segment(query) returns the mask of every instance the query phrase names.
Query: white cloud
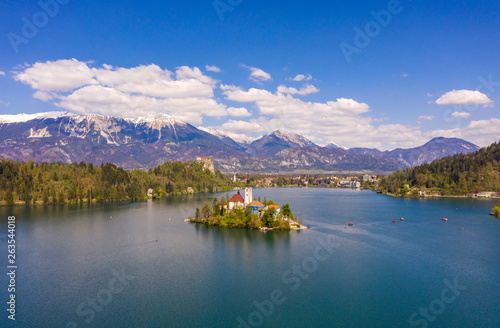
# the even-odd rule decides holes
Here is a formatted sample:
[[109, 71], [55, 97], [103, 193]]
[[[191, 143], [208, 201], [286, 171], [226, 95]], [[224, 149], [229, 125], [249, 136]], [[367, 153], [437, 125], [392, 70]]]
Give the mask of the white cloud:
[[309, 73], [308, 76], [306, 76], [302, 74], [299, 74], [291, 80], [295, 81], [299, 81], [297, 82], [304, 81], [309, 81], [313, 78], [312, 77]]
[[400, 76], [400, 77], [405, 78], [406, 78], [410, 75], [406, 73], [402, 73]]
[[0, 72], [0, 76], [5, 76], [5, 72], [1, 71]]
[[99, 68], [91, 68], [90, 63], [80, 62], [74, 59], [42, 63], [37, 63], [16, 74], [15, 79], [29, 85], [35, 90], [34, 98], [47, 102], [51, 101], [58, 107], [79, 113], [94, 113], [124, 117], [134, 117], [151, 112], [165, 113], [193, 124], [200, 124], [204, 116], [217, 117], [223, 117], [228, 115], [228, 108], [214, 99], [214, 89], [219, 82], [203, 74], [199, 68], [183, 66], [176, 69], [175, 73], [155, 65], [139, 66], [130, 68], [114, 67], [106, 64]]
[[307, 84], [299, 90], [296, 90], [298, 89], [292, 87], [288, 87], [281, 85], [278, 88], [278, 93], [294, 94], [305, 95], [316, 93], [318, 93], [320, 90], [316, 88], [316, 87], [312, 85]]
[[260, 124], [254, 120], [250, 122], [242, 121], [229, 120], [229, 121], [223, 124], [220, 128], [222, 131], [243, 134], [241, 133], [245, 134], [264, 131], [264, 129], [261, 124]]
[[492, 100], [488, 98], [488, 96], [478, 91], [466, 90], [453, 90], [441, 96], [436, 102], [436, 104], [441, 105], [452, 105], [475, 106], [480, 106], [487, 107], [493, 104]]
[[450, 115], [453, 117], [462, 118], [469, 118], [471, 115], [471, 113], [465, 112], [454, 112]]
[[229, 107], [227, 110], [230, 116], [237, 117], [250, 117], [253, 115], [245, 108], [239, 108]]
[[247, 65], [242, 65], [242, 67], [249, 69], [251, 72], [249, 79], [255, 82], [271, 81], [272, 79], [271, 75], [261, 69], [255, 67], [245, 66]]
[[54, 97], [51, 93], [43, 91], [38, 91], [33, 94], [33, 96], [34, 98], [46, 102], [51, 100], [55, 98]]
[[207, 71], [218, 73], [222, 72], [222, 70], [218, 67], [214, 65], [212, 66], [206, 65], [205, 68], [206, 72]]
[[14, 75], [14, 79], [29, 85], [34, 89], [45, 91], [71, 91], [83, 86], [90, 85], [99, 83], [95, 79], [95, 75], [86, 63], [73, 59], [71, 60], [60, 60], [53, 62], [49, 61], [45, 63], [38, 62], [33, 65], [22, 72], [19, 72]]
[[421, 115], [423, 116], [419, 116], [418, 119], [421, 120], [428, 120], [430, 121], [434, 119], [434, 116], [430, 115]]

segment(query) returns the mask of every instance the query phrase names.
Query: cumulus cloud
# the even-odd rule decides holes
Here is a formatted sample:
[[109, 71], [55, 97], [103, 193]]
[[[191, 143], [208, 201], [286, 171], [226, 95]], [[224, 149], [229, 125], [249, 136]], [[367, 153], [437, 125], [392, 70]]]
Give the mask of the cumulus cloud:
[[227, 110], [229, 115], [235, 117], [251, 117], [252, 115], [247, 109], [242, 107], [240, 108], [229, 107]]
[[1, 71], [0, 72], [0, 76], [5, 76], [5, 72]]
[[294, 81], [300, 82], [301, 81], [308, 81], [312, 80], [312, 77], [309, 73], [308, 76], [306, 76], [302, 74], [299, 74], [292, 79]]
[[430, 115], [422, 115], [421, 117], [420, 115], [418, 119], [421, 120], [428, 120], [430, 121], [434, 119], [434, 116]]
[[453, 90], [441, 96], [436, 102], [436, 104], [441, 105], [452, 105], [475, 106], [480, 106], [487, 107], [493, 104], [492, 100], [488, 98], [488, 96], [478, 91], [466, 90]]
[[95, 75], [89, 67], [87, 63], [78, 61], [75, 58], [70, 60], [60, 60], [52, 62], [49, 61], [45, 63], [38, 62], [21, 72], [19, 72], [14, 75], [14, 79], [23, 83], [30, 85], [33, 89], [45, 91], [71, 91], [83, 86], [90, 85], [99, 83], [95, 79]]
[[222, 72], [222, 70], [218, 67], [214, 65], [212, 66], [206, 65], [205, 68], [206, 72], [207, 71], [218, 73]]
[[255, 82], [271, 81], [272, 79], [271, 75], [268, 73], [259, 68], [242, 65], [242, 67], [247, 68], [251, 73], [249, 79]]
[[320, 90], [316, 88], [316, 87], [312, 85], [306, 84], [304, 87], [299, 90], [296, 90], [298, 89], [292, 87], [288, 87], [281, 85], [278, 88], [278, 93], [297, 94], [302, 95], [306, 95], [316, 93], [318, 93]]
[[34, 98], [46, 102], [51, 100], [54, 99], [54, 95], [48, 92], [42, 91], [38, 91], [33, 94], [33, 96]]
[[[31, 86], [35, 91], [34, 98], [47, 102], [51, 101], [58, 107], [78, 113], [94, 113], [124, 117], [135, 117], [150, 112], [159, 112], [171, 115], [193, 124], [200, 124], [204, 116], [221, 117], [228, 115], [228, 108], [214, 99], [214, 90], [217, 86], [218, 81], [204, 75], [199, 68], [183, 66], [179, 67], [173, 72], [153, 64], [128, 68], [111, 66], [106, 64], [101, 67], [92, 67], [90, 63], [82, 62], [72, 59], [45, 63], [39, 62], [18, 72], [13, 76], [16, 80]], [[237, 114], [246, 114], [240, 110]]]
[[450, 115], [453, 117], [462, 118], [469, 118], [471, 115], [471, 113], [465, 112], [454, 112]]

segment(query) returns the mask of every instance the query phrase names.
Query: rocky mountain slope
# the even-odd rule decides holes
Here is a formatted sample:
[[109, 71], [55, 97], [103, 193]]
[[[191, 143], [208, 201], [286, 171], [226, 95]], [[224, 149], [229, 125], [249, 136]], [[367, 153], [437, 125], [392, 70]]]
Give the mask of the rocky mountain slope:
[[285, 172], [364, 171], [389, 172], [417, 165], [460, 152], [466, 153], [480, 149], [475, 145], [460, 139], [437, 138], [422, 146], [412, 149], [399, 149], [384, 152], [374, 149], [357, 148], [346, 150], [336, 145], [329, 147], [321, 147], [302, 136], [282, 130], [275, 131], [254, 141], [246, 148], [219, 131], [195, 127], [164, 114], [152, 114], [142, 117], [127, 119], [98, 115], [78, 115], [65, 112], [51, 112], [38, 114], [0, 115], [0, 158], [24, 161], [28, 160], [69, 163], [82, 161], [97, 164], [108, 162], [113, 163], [126, 169], [144, 169], [157, 166], [167, 161], [186, 161], [193, 160], [198, 156], [212, 158], [219, 169], [224, 172]]
[[186, 161], [195, 159], [197, 156], [222, 158], [231, 157], [248, 157], [246, 153], [229, 146], [218, 138], [191, 125], [177, 120], [166, 115], [152, 115], [130, 119], [124, 119], [98, 115], [74, 115], [66, 113], [56, 114], [51, 113], [46, 115], [39, 115], [33, 119], [23, 120], [18, 117], [0, 116], [0, 155], [5, 158], [23, 161], [31, 160], [40, 161], [59, 161], [65, 163], [82, 161], [97, 164], [104, 162], [114, 163], [126, 169], [155, 167], [166, 161]]
[[285, 149], [291, 148], [314, 147], [318, 146], [312, 142], [304, 137], [297, 134], [291, 133], [285, 130], [277, 130], [256, 140], [249, 145], [247, 152], [248, 153], [254, 156], [265, 157], [274, 155]]

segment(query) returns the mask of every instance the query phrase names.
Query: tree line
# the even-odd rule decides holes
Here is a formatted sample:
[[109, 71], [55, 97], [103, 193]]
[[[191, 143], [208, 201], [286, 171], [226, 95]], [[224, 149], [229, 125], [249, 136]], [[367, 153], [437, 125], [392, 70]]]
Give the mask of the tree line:
[[189, 187], [194, 192], [212, 192], [231, 189], [233, 184], [230, 179], [223, 175], [217, 170], [213, 173], [209, 170], [203, 168], [203, 163], [191, 162], [168, 162], [146, 171], [140, 170], [127, 171], [110, 163], [98, 165], [88, 164], [83, 162], [70, 164], [56, 163], [21, 162], [9, 160], [0, 160], [0, 204], [4, 205], [29, 204], [53, 204], [139, 200], [146, 198], [149, 188], [153, 190], [152, 197], [162, 197], [167, 195], [187, 193]]

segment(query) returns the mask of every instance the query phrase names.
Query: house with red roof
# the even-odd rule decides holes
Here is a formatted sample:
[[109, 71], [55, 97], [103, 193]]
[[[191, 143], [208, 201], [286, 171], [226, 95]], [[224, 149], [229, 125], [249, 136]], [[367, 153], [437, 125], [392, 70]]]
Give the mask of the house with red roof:
[[264, 209], [266, 210], [270, 209], [274, 210], [275, 215], [277, 215], [281, 210], [279, 205], [269, 205]]
[[245, 205], [244, 200], [240, 193], [240, 191], [237, 191], [239, 192], [232, 197], [231, 198], [228, 203], [228, 209], [229, 211], [236, 208], [245, 208]]

